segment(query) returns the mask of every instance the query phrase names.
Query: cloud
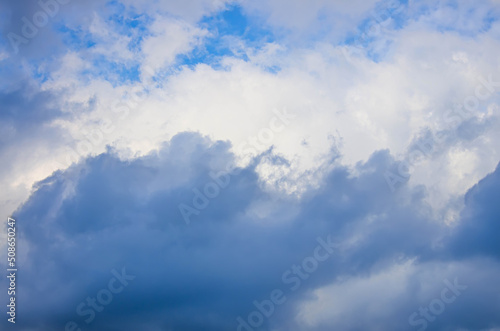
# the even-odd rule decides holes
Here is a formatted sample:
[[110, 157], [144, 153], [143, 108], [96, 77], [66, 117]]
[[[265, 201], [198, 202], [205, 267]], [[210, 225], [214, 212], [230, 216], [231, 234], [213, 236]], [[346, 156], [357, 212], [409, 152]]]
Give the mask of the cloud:
[[[496, 1], [469, 2], [463, 1], [255, 1], [100, 1], [72, 2], [60, 6], [56, 15], [16, 54], [7, 37], [10, 32], [22, 33], [23, 16], [31, 19], [40, 9], [38, 1], [1, 2], [0, 71], [0, 158], [2, 162], [0, 216], [15, 214], [20, 228], [20, 306], [20, 330], [63, 328], [70, 320], [88, 329], [234, 330], [257, 309], [253, 301], [271, 300], [273, 290], [280, 289], [286, 298], [269, 318], [262, 319], [263, 330], [412, 329], [408, 317], [440, 296], [444, 280], [462, 279], [469, 289], [429, 324], [429, 329], [486, 329], [498, 326], [497, 292], [488, 289], [498, 275], [497, 210], [494, 198], [498, 195], [500, 62], [498, 56], [500, 29]], [[89, 297], [103, 292], [122, 269], [135, 277], [87, 326], [77, 307]], [[320, 237], [333, 242], [334, 252], [292, 290], [282, 275], [312, 256]], [[236, 172], [225, 176], [220, 172], [236, 164]], [[178, 207], [187, 206], [189, 223]], [[389, 171], [396, 181], [387, 183]]]
[[336, 42], [347, 33], [356, 29], [358, 24], [374, 9], [376, 1], [339, 1], [333, 2], [320, 0], [312, 1], [306, 4], [300, 1], [288, 1], [274, 0], [272, 1], [241, 1], [242, 6], [250, 13], [258, 16], [279, 31], [289, 36], [291, 41], [296, 42], [302, 40], [296, 36], [318, 37], [317, 36], [325, 37]]
[[[57, 118], [61, 119], [66, 117], [56, 105], [59, 95], [50, 91], [41, 91], [35, 82], [22, 70], [9, 68], [5, 72], [5, 79], [12, 77], [11, 84], [8, 89], [2, 89], [0, 96], [1, 109], [0, 114], [0, 129], [2, 133], [0, 140], [0, 159], [4, 161], [0, 175], [0, 182], [4, 189], [0, 194], [0, 214], [5, 217], [11, 214], [29, 195], [32, 183], [46, 177], [52, 173], [54, 165], [45, 163], [46, 159], [51, 159], [50, 149], [58, 143], [63, 132], [51, 126], [51, 122]], [[49, 156], [43, 161], [43, 155]], [[5, 229], [0, 232], [4, 233]]]
[[[443, 256], [438, 243], [452, 230], [432, 218], [424, 201], [425, 189], [404, 187], [397, 195], [379, 189], [384, 186], [383, 171], [395, 163], [386, 151], [377, 152], [364, 164], [359, 164], [355, 177], [347, 168], [333, 164], [318, 189], [311, 188], [300, 198], [274, 194], [264, 189], [253, 163], [240, 171], [210, 204], [186, 226], [178, 207], [182, 203], [190, 204], [195, 194], [193, 189], [202, 189], [212, 178], [209, 173], [220, 171], [222, 166], [234, 161], [229, 144], [210, 140], [194, 133], [183, 133], [176, 136], [156, 152], [133, 160], [120, 160], [112, 150], [55, 173], [38, 184], [32, 196], [15, 214], [26, 260], [19, 281], [19, 297], [20, 329], [36, 328], [40, 330], [62, 328], [68, 321], [74, 321], [91, 331], [112, 328], [161, 328], [191, 330], [235, 330], [238, 316], [245, 318], [254, 308], [252, 301], [266, 299], [274, 288], [285, 290], [288, 300], [263, 326], [267, 328], [298, 330], [301, 324], [294, 319], [297, 309], [307, 317], [311, 308], [300, 308], [306, 302], [313, 300], [310, 294], [328, 285], [349, 288], [348, 284], [370, 276], [366, 289], [389, 281], [387, 277], [402, 278], [399, 287], [388, 287], [383, 291], [387, 305], [381, 316], [376, 311], [369, 314], [379, 326], [390, 327], [406, 319], [407, 314], [391, 320], [393, 314], [404, 312], [396, 304], [417, 280], [408, 280], [421, 270], [428, 277], [448, 277], [470, 273], [469, 264], [484, 263], [483, 276], [490, 280], [498, 265], [492, 261], [451, 262], [465, 269], [460, 272], [441, 264], [439, 273], [431, 266]], [[82, 315], [75, 312], [78, 304], [104, 287], [112, 276], [110, 270], [123, 268], [136, 278], [87, 326]], [[317, 244], [317, 237], [326, 237], [337, 245], [332, 256], [294, 293], [282, 279], [282, 273], [300, 262]], [[485, 178], [469, 195], [488, 196], [498, 176]], [[493, 219], [497, 212], [488, 205], [474, 208]], [[473, 277], [468, 279], [471, 293], [483, 285]], [[497, 323], [492, 310], [486, 310], [484, 322]], [[419, 303], [409, 299], [411, 295], [405, 299], [407, 309]], [[492, 221], [481, 222], [485, 234]], [[479, 250], [479, 257], [486, 259], [489, 251]], [[335, 319], [330, 321], [331, 328], [342, 324]], [[474, 232], [466, 231], [474, 240], [480, 240]], [[364, 305], [363, 296], [353, 306]], [[332, 297], [327, 290], [319, 298]], [[494, 302], [485, 301], [480, 304], [485, 307]], [[367, 317], [364, 326], [374, 322]]]
[[296, 318], [299, 329], [318, 330], [329, 330], [333, 327], [344, 329], [364, 329], [375, 330], [390, 329], [413, 330], [427, 329], [432, 330], [494, 330], [500, 322], [494, 311], [499, 309], [497, 299], [499, 291], [491, 286], [500, 267], [498, 262], [485, 259], [471, 259], [458, 262], [414, 264], [410, 262], [398, 264], [375, 272], [368, 277], [355, 277], [344, 279], [333, 284], [315, 291], [313, 297], [305, 302], [301, 308], [301, 312]]
[[[393, 3], [367, 3], [359, 8], [352, 2], [327, 3], [319, 1], [302, 8], [302, 4], [283, 5], [279, 1], [257, 8], [246, 2], [232, 4], [207, 1], [194, 1], [192, 10], [183, 4], [165, 2], [159, 7], [152, 2], [103, 5], [99, 2], [86, 5], [70, 3], [56, 18], [52, 27], [55, 39], [39, 37], [52, 51], [50, 57], [39, 51], [21, 56], [37, 65], [25, 65], [26, 72], [35, 77], [43, 91], [61, 94], [55, 105], [73, 116], [54, 119], [53, 125], [64, 132], [61, 144], [70, 148], [54, 147], [52, 164], [68, 164], [64, 160], [87, 141], [86, 133], [102, 130], [103, 123], [113, 122], [115, 130], [81, 155], [94, 155], [103, 151], [105, 145], [112, 145], [123, 154], [146, 154], [179, 132], [198, 131], [215, 139], [230, 140], [234, 147], [257, 133], [266, 125], [273, 109], [286, 110], [297, 115], [297, 120], [271, 142], [277, 152], [293, 161], [287, 177], [289, 181], [307, 177], [333, 146], [341, 151], [343, 163], [350, 166], [365, 160], [376, 150], [388, 149], [401, 160], [408, 158], [409, 147], [425, 131], [435, 134], [445, 129], [451, 134], [461, 129], [458, 139], [448, 139], [433, 156], [411, 168], [410, 185], [426, 185], [430, 192], [429, 201], [438, 213], [446, 213], [449, 206], [457, 206], [450, 214], [457, 215], [459, 208], [455, 201], [480, 179], [493, 170], [498, 161], [498, 152], [495, 144], [498, 94], [482, 102], [472, 114], [481, 125], [448, 128], [449, 110], [475, 92], [480, 78], [492, 73], [497, 81], [498, 61], [494, 56], [498, 43], [495, 33], [492, 6], [487, 2], [475, 11], [473, 17], [463, 16], [464, 23], [477, 18], [491, 23], [487, 29], [478, 29], [474, 38], [451, 30], [437, 31], [433, 22], [443, 22], [433, 13], [447, 9], [456, 16], [470, 6], [465, 4], [455, 6], [433, 5], [426, 9], [411, 3], [392, 19], [401, 21], [386, 24], [376, 16], [385, 17]], [[316, 26], [318, 15], [350, 17], [345, 26], [359, 34], [369, 31], [370, 22], [383, 28], [381, 33], [375, 33], [358, 45], [343, 28], [337, 31], [343, 37], [335, 40], [324, 36], [311, 39], [292, 27], [289, 33], [299, 40], [308, 40], [306, 44], [292, 43], [279, 32], [279, 24], [298, 24], [304, 20]], [[263, 35], [227, 35], [217, 22], [236, 8], [246, 21], [245, 30], [261, 27]], [[214, 38], [225, 42], [235, 53], [212, 53]], [[18, 16], [26, 14], [28, 10], [12, 5], [11, 11]], [[298, 18], [280, 14], [279, 6], [290, 9]], [[346, 49], [359, 49], [361, 53], [346, 57]], [[7, 63], [15, 65], [18, 59], [9, 57]], [[263, 24], [261, 19], [268, 19], [276, 23]], [[314, 182], [318, 179], [309, 177], [303, 182]], [[471, 163], [468, 158], [485, 161]], [[283, 22], [276, 21], [273, 15], [278, 15]], [[117, 111], [129, 111], [126, 117]], [[64, 166], [53, 166], [52, 171]], [[302, 190], [299, 182], [295, 189]]]
[[145, 57], [143, 64], [144, 67], [149, 68], [153, 73], [158, 70], [169, 66], [173, 64], [177, 55], [189, 53], [195, 47], [201, 43], [202, 38], [208, 34], [207, 30], [202, 30], [189, 25], [181, 21], [170, 20], [156, 20], [150, 28], [152, 36], [145, 39], [142, 45], [142, 49]]
[[498, 240], [496, 240], [496, 235], [499, 230], [500, 224], [498, 216], [499, 214], [499, 206], [494, 202], [498, 194], [500, 178], [500, 169], [498, 165], [496, 170], [487, 176], [467, 192], [465, 199], [466, 206], [462, 213], [463, 217], [461, 223], [457, 225], [453, 238], [450, 244], [452, 253], [465, 258], [472, 256], [489, 256], [496, 259], [499, 258]]

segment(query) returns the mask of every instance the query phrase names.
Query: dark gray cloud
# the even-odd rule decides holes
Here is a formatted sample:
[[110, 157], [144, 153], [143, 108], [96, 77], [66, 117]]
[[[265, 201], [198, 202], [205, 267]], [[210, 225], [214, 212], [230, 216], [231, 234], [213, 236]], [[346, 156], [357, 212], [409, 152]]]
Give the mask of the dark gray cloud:
[[61, 111], [53, 106], [52, 104], [56, 99], [54, 95], [48, 92], [40, 91], [35, 87], [29, 86], [29, 82], [27, 86], [20, 87], [15, 86], [13, 90], [0, 92], [0, 101], [1, 105], [0, 120], [3, 125], [12, 125], [24, 131], [21, 133], [26, 134], [36, 126], [39, 126], [57, 117], [62, 117], [63, 115]]
[[474, 256], [487, 256], [496, 259], [500, 259], [500, 242], [497, 237], [500, 232], [500, 206], [498, 203], [500, 196], [500, 165], [496, 170], [487, 176], [467, 192], [465, 199], [466, 207], [462, 214], [462, 220], [455, 230], [450, 241], [450, 249], [453, 256], [467, 257]]
[[[394, 166], [394, 160], [387, 151], [376, 152], [366, 163], [357, 165], [357, 175], [338, 165], [325, 175], [320, 188], [308, 190], [300, 199], [272, 194], [263, 190], [255, 169], [260, 159], [230, 177], [229, 184], [186, 224], [179, 210], [179, 204], [193, 205], [194, 189], [203, 191], [215, 174], [234, 160], [227, 143], [211, 141], [194, 133], [184, 133], [176, 136], [156, 153], [129, 161], [120, 160], [112, 150], [56, 173], [38, 184], [32, 197], [14, 214], [18, 221], [21, 255], [26, 254], [18, 282], [18, 330], [63, 330], [68, 321], [74, 321], [84, 330], [237, 330], [237, 316], [245, 318], [254, 310], [253, 301], [268, 299], [272, 290], [281, 288], [288, 300], [262, 325], [261, 330], [301, 330], [294, 320], [299, 304], [310, 297], [312, 290], [337, 282], [340, 278], [369, 277], [377, 271], [411, 259], [426, 277], [415, 275], [403, 296], [392, 302], [390, 319], [348, 318], [340, 325], [318, 326], [322, 330], [341, 328], [350, 330], [417, 329], [408, 325], [408, 315], [426, 300], [415, 295], [429, 276], [443, 277], [432, 264], [453, 263], [469, 256], [467, 267], [457, 267], [470, 286], [469, 294], [429, 329], [444, 330], [461, 328], [476, 329], [499, 326], [494, 309], [499, 296], [490, 295], [480, 302], [477, 296], [487, 294], [487, 286], [479, 281], [497, 275], [497, 265], [498, 251], [494, 236], [498, 231], [498, 207], [494, 204], [498, 193], [499, 170], [482, 181], [467, 194], [464, 214], [457, 229], [451, 230], [432, 218], [430, 209], [424, 202], [425, 190], [419, 187], [412, 189], [404, 185], [394, 195], [387, 187], [383, 174], [386, 169]], [[317, 237], [328, 238], [339, 247], [294, 291], [290, 290], [291, 284], [282, 282], [282, 274], [311, 254], [318, 245]], [[135, 278], [87, 325], [84, 320], [91, 315], [76, 314], [76, 308], [89, 297], [95, 297], [122, 268]], [[477, 315], [464, 315], [464, 309], [471, 309], [472, 304]], [[482, 266], [482, 278], [472, 272], [478, 265]], [[461, 251], [459, 242], [469, 249]]]

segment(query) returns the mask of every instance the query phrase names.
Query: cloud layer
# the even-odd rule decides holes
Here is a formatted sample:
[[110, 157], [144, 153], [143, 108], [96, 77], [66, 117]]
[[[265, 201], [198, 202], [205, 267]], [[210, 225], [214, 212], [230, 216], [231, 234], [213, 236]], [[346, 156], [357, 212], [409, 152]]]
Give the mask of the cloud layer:
[[500, 329], [498, 277], [499, 164], [500, 14], [497, 0], [469, 1], [234, 1], [212, 0], [172, 1], [0, 1], [0, 185], [0, 217], [15, 216], [19, 229], [19, 330], [302, 330], [493, 330]]
[[[499, 322], [497, 316], [498, 302], [492, 291], [494, 277], [498, 274], [498, 251], [490, 233], [497, 222], [497, 211], [490, 201], [496, 194], [499, 170], [487, 177], [468, 193], [465, 208], [458, 226], [453, 229], [430, 217], [432, 209], [424, 202], [425, 189], [404, 187], [396, 195], [379, 188], [384, 186], [383, 171], [396, 163], [387, 152], [376, 152], [366, 163], [357, 165], [357, 176], [338, 164], [325, 174], [320, 187], [310, 189], [299, 198], [285, 197], [266, 192], [255, 168], [267, 158], [278, 161], [268, 152], [224, 181], [226, 174], [214, 178], [233, 157], [227, 143], [211, 141], [192, 132], [176, 136], [157, 152], [131, 161], [120, 160], [112, 150], [49, 177], [37, 185], [37, 190], [14, 216], [23, 222], [20, 248], [25, 260], [19, 280], [21, 328], [62, 329], [72, 320], [86, 330], [111, 330], [115, 329], [234, 330], [238, 327], [237, 317], [247, 318], [256, 309], [252, 302], [267, 300], [274, 289], [282, 291], [287, 301], [261, 325], [265, 329], [290, 330], [339, 328], [350, 329], [408, 329], [408, 316], [439, 293], [444, 280], [457, 278], [469, 288], [434, 325], [438, 329], [454, 328], [483, 329]], [[123, 270], [136, 278], [87, 324], [90, 314], [77, 313], [78, 305], [105, 288], [113, 275], [110, 271]], [[192, 199], [210, 183], [218, 182], [227, 183], [187, 225], [179, 209], [180, 204], [192, 205]], [[312, 268], [306, 261], [321, 241], [326, 243], [322, 256], [331, 250], [329, 259]], [[479, 314], [461, 315], [460, 311], [471, 309]], [[476, 248], [463, 251], [464, 245]]]

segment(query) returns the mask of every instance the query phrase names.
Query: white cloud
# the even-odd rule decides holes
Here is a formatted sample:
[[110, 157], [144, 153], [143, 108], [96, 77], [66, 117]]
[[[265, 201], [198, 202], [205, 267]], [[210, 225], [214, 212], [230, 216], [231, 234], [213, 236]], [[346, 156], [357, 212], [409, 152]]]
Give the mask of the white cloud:
[[161, 13], [162, 15], [178, 17], [190, 23], [195, 23], [201, 19], [204, 16], [223, 9], [231, 1], [225, 0], [194, 0], [178, 1], [134, 0], [124, 0], [123, 4], [131, 5], [141, 12], [147, 13], [152, 16]]
[[343, 278], [341, 277], [332, 285], [315, 290], [312, 298], [305, 301], [298, 310], [297, 321], [307, 329], [312, 329], [321, 324], [337, 325], [346, 327], [354, 318], [353, 314], [364, 316], [365, 320], [390, 319], [394, 311], [394, 305], [406, 291], [408, 279], [415, 271], [412, 260], [401, 264], [396, 264], [377, 273], [373, 273], [369, 277]]
[[[199, 65], [192, 69], [184, 68], [158, 86], [147, 86], [148, 94], [141, 98], [141, 103], [130, 108], [130, 116], [116, 124], [117, 130], [107, 138], [106, 142], [143, 154], [175, 134], [186, 130], [199, 131], [216, 139], [229, 140], [236, 146], [266, 127], [274, 109], [286, 110], [297, 115], [297, 120], [265, 147], [275, 145], [277, 153], [281, 153], [294, 162], [291, 167], [301, 172], [317, 168], [322, 155], [328, 152], [332, 144], [330, 137], [338, 135], [342, 140], [343, 163], [352, 165], [367, 158], [376, 150], [387, 148], [394, 154], [403, 156], [414, 137], [424, 128], [438, 129], [445, 125], [443, 115], [452, 102], [461, 100], [462, 93], [474, 93], [478, 75], [496, 67], [489, 55], [482, 56], [479, 49], [495, 47], [496, 42], [487, 38], [465, 42], [456, 35], [411, 30], [401, 32], [394, 47], [394, 57], [386, 62], [377, 63], [362, 58], [346, 60], [340, 48], [318, 43], [314, 49], [282, 51], [279, 59], [273, 59], [276, 44], [260, 53], [248, 48], [248, 54], [254, 54], [255, 65], [228, 57], [223, 63], [225, 69], [215, 69], [206, 65]], [[164, 20], [155, 23], [153, 30], [159, 35], [146, 40], [144, 49], [146, 63], [158, 68], [172, 62], [176, 55], [190, 50], [203, 32], [176, 21]], [[72, 135], [77, 138], [82, 127], [89, 131], [99, 123], [99, 119], [116, 117], [112, 110], [127, 90], [140, 90], [145, 87], [141, 83], [113, 88], [104, 82], [94, 81], [90, 85], [76, 89], [67, 96], [68, 100], [82, 102], [96, 97], [97, 102], [95, 112], [73, 124]], [[431, 161], [428, 166], [444, 170], [438, 175], [452, 181], [454, 172]], [[269, 73], [260, 64], [274, 61], [283, 69], [276, 74]], [[477, 179], [493, 169], [495, 163], [492, 159], [487, 168], [469, 178]], [[456, 193], [453, 187], [442, 185], [439, 193]], [[418, 177], [419, 183], [432, 185], [428, 178]], [[469, 181], [461, 186], [461, 194], [474, 182]], [[66, 84], [64, 80], [58, 79], [57, 84]]]
[[114, 31], [113, 27], [109, 22], [105, 22], [97, 13], [94, 13], [93, 18], [88, 30], [92, 37], [95, 44], [90, 50], [92, 53], [102, 55], [115, 62], [129, 62], [134, 59], [134, 54], [129, 50], [129, 45], [132, 40], [132, 36], [127, 36]]
[[252, 1], [243, 0], [241, 2], [244, 8], [250, 13], [263, 17], [267, 23], [278, 30], [285, 29], [294, 32], [289, 38], [295, 42], [299, 41], [298, 36], [308, 36], [317, 34], [319, 30], [329, 38], [334, 40], [338, 40], [344, 36], [346, 32], [353, 32], [364, 17], [368, 15], [374, 7], [376, 0], [358, 0], [350, 1], [342, 0], [338, 1], [316, 0], [306, 2], [298, 0], [285, 1], [281, 0], [262, 1], [264, 0]]
[[207, 36], [207, 31], [196, 27], [184, 21], [167, 18], [157, 17], [155, 21], [150, 28], [150, 32], [152, 36], [146, 38], [142, 45], [142, 51], [144, 56], [144, 60], [142, 64], [143, 70], [143, 74], [149, 70], [153, 72], [173, 64], [177, 55], [181, 54], [185, 54], [191, 51], [196, 46], [201, 44], [203, 37]]
[[304, 329], [313, 330], [327, 330], [334, 326], [341, 329], [361, 329], [382, 330], [387, 327], [387, 320], [396, 328], [414, 328], [409, 323], [409, 318], [412, 313], [419, 312], [420, 307], [428, 307], [433, 300], [440, 300], [442, 292], [447, 287], [446, 282], [459, 284], [462, 289], [453, 302], [446, 304], [443, 314], [431, 315], [432, 321], [427, 321], [429, 327], [441, 328], [448, 323], [457, 322], [457, 313], [461, 315], [463, 311], [472, 312], [476, 306], [475, 299], [482, 300], [490, 295], [488, 289], [478, 288], [478, 284], [488, 284], [493, 282], [493, 274], [498, 271], [499, 265], [489, 260], [476, 259], [459, 262], [428, 263], [418, 264], [413, 261], [409, 261], [402, 263], [395, 263], [380, 270], [375, 270], [365, 277], [340, 277], [332, 284], [316, 290], [311, 298], [306, 299], [300, 306], [297, 321]]

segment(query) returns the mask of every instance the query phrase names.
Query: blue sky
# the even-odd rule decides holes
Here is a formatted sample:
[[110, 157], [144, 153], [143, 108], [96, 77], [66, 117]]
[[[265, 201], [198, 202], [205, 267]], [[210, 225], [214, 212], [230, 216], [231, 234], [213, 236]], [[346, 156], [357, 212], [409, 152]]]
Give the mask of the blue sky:
[[[0, 1], [0, 183], [0, 217], [17, 219], [18, 300], [16, 325], [1, 318], [1, 330], [234, 330], [238, 331], [409, 330], [500, 330], [499, 252], [500, 122], [500, 16], [498, 0], [342, 1], [258, 0], [122, 1]], [[1, 227], [1, 267], [7, 269], [7, 229]], [[8, 303], [6, 277], [0, 280], [2, 302]]]

